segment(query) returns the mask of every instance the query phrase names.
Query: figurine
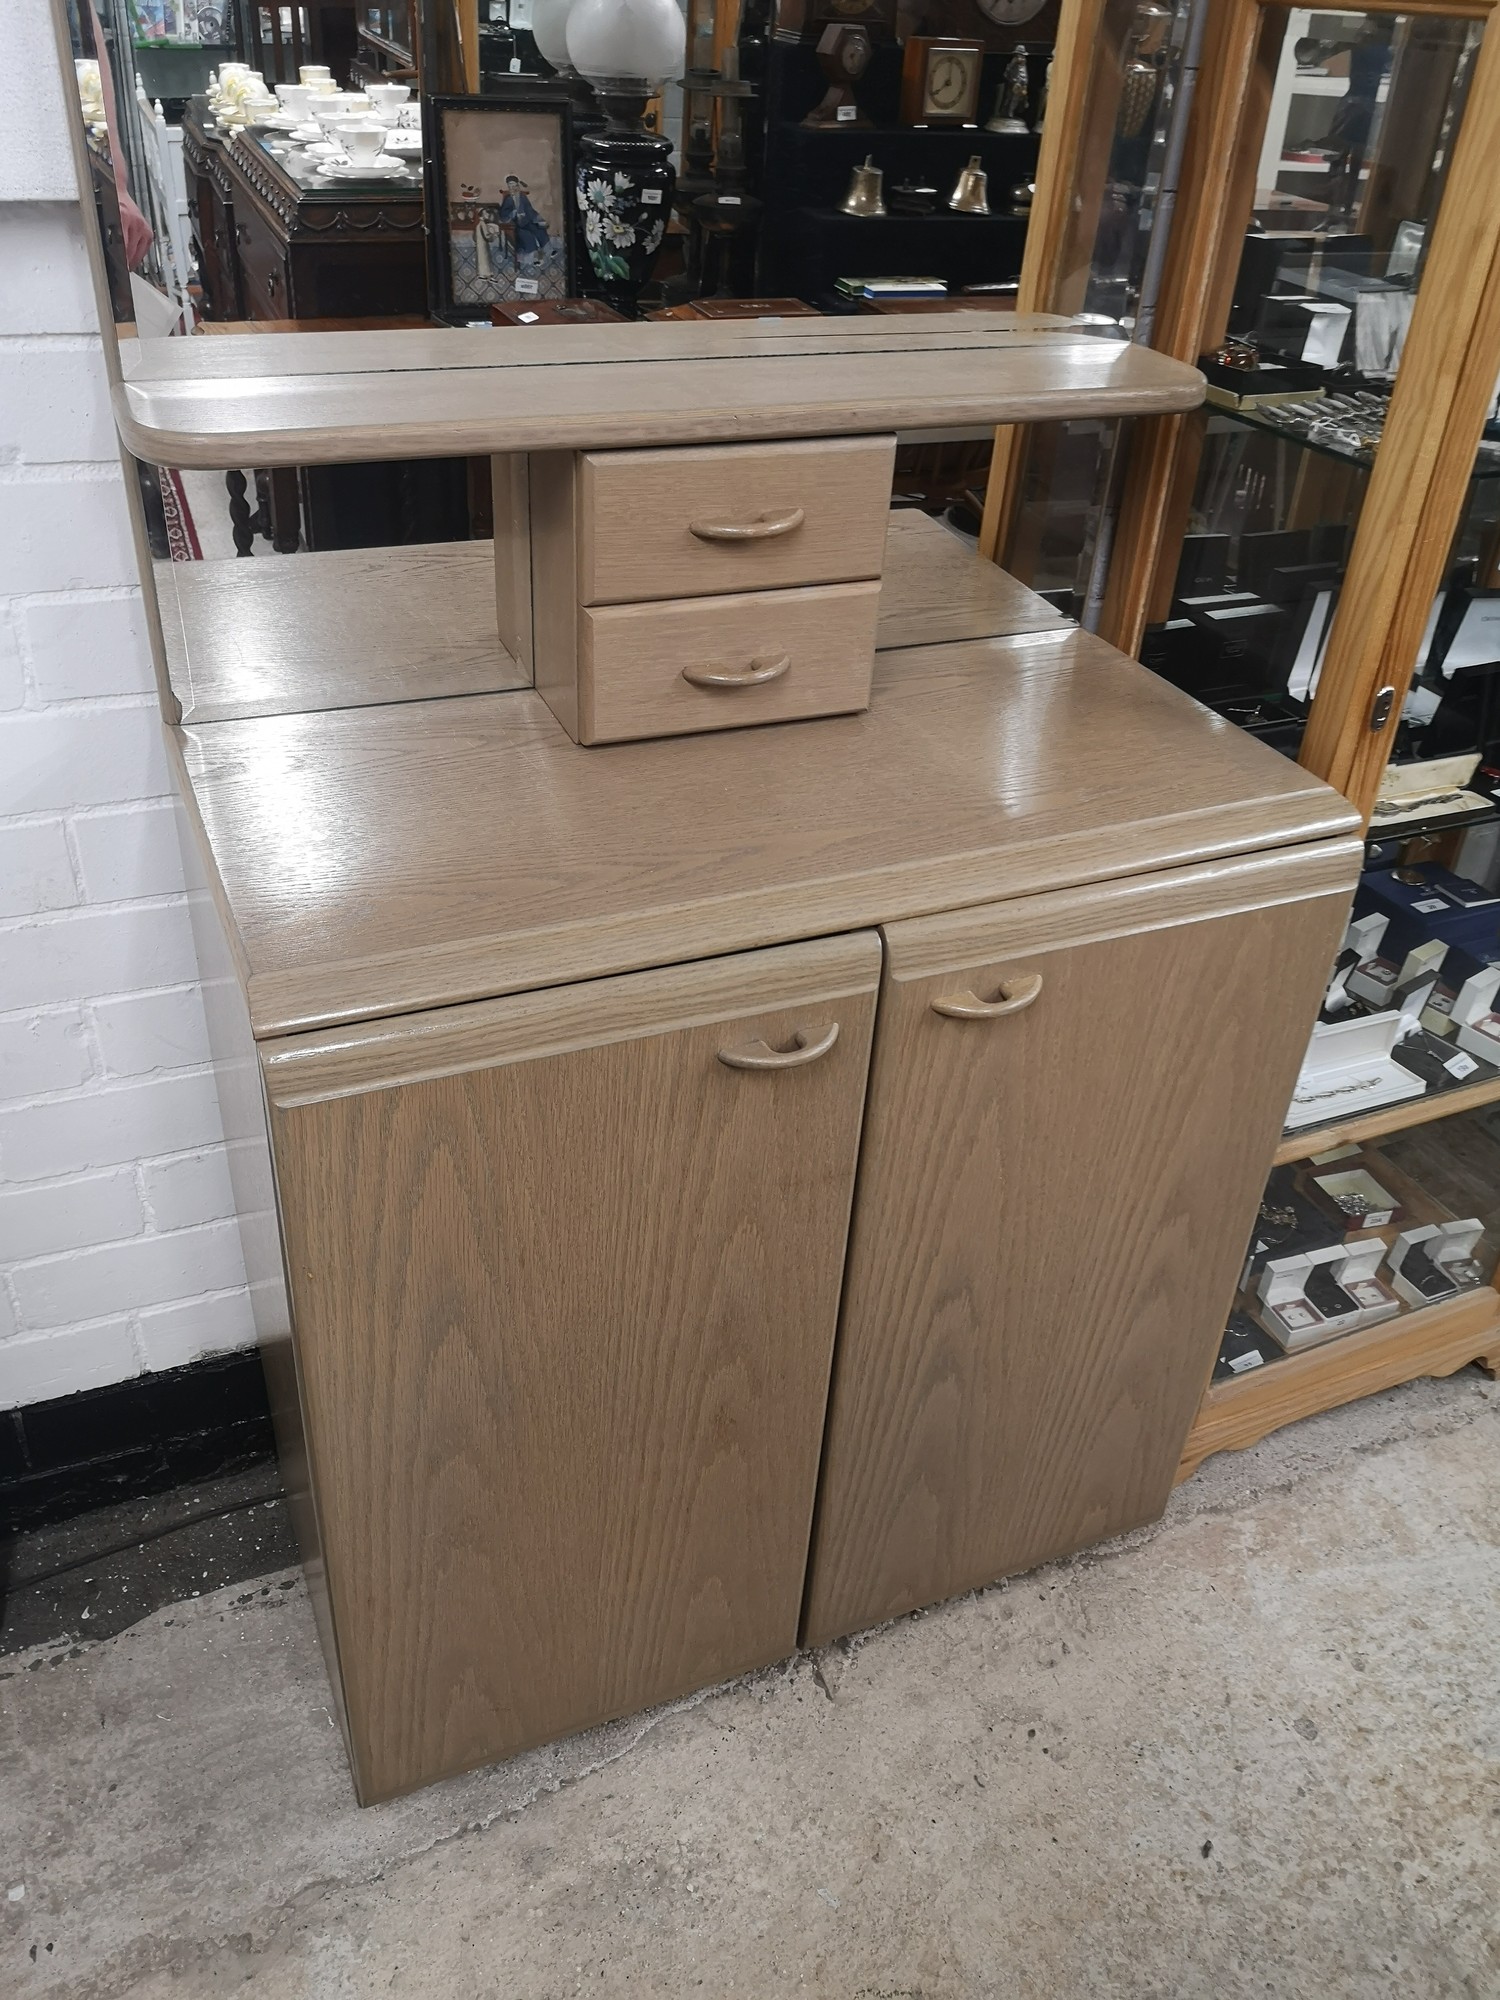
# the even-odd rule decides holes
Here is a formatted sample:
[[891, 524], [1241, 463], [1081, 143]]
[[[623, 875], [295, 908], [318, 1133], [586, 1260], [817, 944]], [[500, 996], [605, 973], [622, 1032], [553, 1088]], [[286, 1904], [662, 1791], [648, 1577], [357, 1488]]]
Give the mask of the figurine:
[[996, 101], [994, 112], [985, 129], [991, 133], [1025, 135], [1028, 129], [1024, 115], [1029, 97], [1029, 73], [1025, 48], [1017, 47], [1006, 66]]

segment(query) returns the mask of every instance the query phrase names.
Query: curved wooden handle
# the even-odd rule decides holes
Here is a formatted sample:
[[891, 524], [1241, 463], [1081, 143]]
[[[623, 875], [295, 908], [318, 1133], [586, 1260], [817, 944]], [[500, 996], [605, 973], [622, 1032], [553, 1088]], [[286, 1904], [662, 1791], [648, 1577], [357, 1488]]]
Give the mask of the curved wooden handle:
[[690, 666], [682, 670], [682, 678], [695, 686], [714, 689], [731, 689], [759, 685], [781, 678], [791, 669], [791, 654], [785, 653], [763, 659], [752, 659], [747, 667], [738, 669]]
[[737, 1048], [720, 1049], [717, 1059], [731, 1068], [753, 1070], [776, 1070], [792, 1068], [813, 1062], [825, 1055], [834, 1047], [839, 1035], [839, 1023], [833, 1022], [819, 1039], [809, 1042], [806, 1031], [799, 1029], [793, 1032], [791, 1048], [778, 1052], [761, 1038]]
[[931, 1002], [932, 1011], [946, 1017], [965, 1020], [988, 1020], [1016, 1014], [1033, 1004], [1041, 992], [1043, 981], [1041, 973], [1033, 973], [1015, 981], [1001, 982], [996, 1000], [982, 1001], [971, 990], [935, 999]]
[[798, 506], [775, 513], [764, 513], [742, 522], [691, 521], [688, 529], [695, 538], [713, 542], [738, 542], [768, 540], [789, 534], [802, 525], [805, 518], [804, 510]]

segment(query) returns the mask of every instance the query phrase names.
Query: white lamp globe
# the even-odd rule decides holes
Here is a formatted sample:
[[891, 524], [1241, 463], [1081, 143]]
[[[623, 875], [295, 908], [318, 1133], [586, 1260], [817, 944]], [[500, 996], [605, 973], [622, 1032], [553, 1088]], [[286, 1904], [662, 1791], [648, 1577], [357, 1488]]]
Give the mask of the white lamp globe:
[[574, 0], [566, 19], [567, 52], [574, 67], [589, 79], [638, 78], [658, 84], [683, 74], [687, 25], [676, 0]]
[[540, 54], [553, 69], [566, 71], [573, 67], [566, 38], [566, 21], [575, 0], [533, 0], [531, 30]]

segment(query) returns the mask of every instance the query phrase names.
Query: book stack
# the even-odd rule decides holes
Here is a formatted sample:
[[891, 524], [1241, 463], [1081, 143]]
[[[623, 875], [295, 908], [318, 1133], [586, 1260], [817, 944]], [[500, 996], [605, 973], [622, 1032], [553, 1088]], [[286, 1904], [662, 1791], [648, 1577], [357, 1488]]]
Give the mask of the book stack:
[[835, 287], [840, 296], [853, 299], [884, 300], [946, 296], [948, 287], [944, 281], [926, 277], [864, 277], [851, 276], [836, 278]]

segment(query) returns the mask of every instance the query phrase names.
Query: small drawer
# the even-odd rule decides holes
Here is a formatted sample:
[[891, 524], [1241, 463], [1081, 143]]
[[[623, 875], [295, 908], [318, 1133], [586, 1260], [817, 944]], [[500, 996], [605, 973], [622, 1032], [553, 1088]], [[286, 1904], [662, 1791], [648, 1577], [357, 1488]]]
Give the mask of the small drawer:
[[868, 706], [880, 588], [877, 581], [802, 589], [579, 611], [578, 742], [604, 743], [857, 711]]
[[256, 220], [248, 221], [236, 219], [235, 230], [245, 313], [250, 320], [285, 318], [290, 315], [286, 278], [286, 266], [283, 248]]
[[871, 578], [881, 574], [894, 463], [893, 436], [762, 445], [590, 453], [581, 455], [578, 471], [578, 601], [585, 605], [627, 603]]

